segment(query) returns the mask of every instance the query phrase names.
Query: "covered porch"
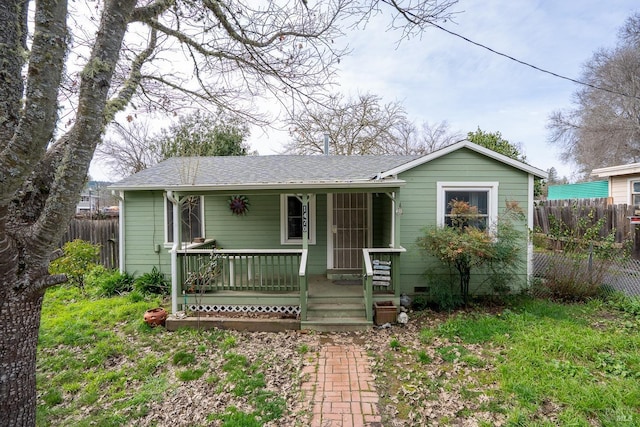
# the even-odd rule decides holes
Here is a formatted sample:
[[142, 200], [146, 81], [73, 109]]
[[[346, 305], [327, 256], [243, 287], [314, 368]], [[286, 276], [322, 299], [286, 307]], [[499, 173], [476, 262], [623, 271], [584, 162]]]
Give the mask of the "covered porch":
[[[224, 327], [223, 323], [234, 323], [234, 328], [251, 328], [246, 319], [254, 319], [267, 324], [268, 328], [303, 329], [326, 331], [363, 329], [372, 325], [374, 318], [374, 303], [380, 301], [393, 301], [397, 307], [399, 300], [399, 265], [402, 248], [365, 248], [361, 250], [362, 270], [357, 274], [309, 274], [307, 269], [308, 261], [308, 249], [295, 249], [227, 250], [214, 248], [212, 240], [177, 251], [176, 289], [172, 289], [172, 296], [176, 296], [174, 313], [179, 312], [187, 314], [187, 318], [169, 320], [169, 328], [185, 326], [197, 319], [200, 328], [206, 323]], [[275, 321], [279, 326], [268, 326]]]

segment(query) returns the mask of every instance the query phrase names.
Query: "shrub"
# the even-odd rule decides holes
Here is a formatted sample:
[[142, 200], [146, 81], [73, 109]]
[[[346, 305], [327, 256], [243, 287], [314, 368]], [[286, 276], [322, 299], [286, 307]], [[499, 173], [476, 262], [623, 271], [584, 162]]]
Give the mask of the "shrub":
[[168, 293], [168, 283], [163, 273], [162, 273], [154, 266], [151, 272], [145, 273], [134, 280], [134, 289], [143, 294], [157, 294], [164, 295]]
[[100, 253], [100, 245], [95, 244], [78, 239], [65, 243], [63, 247], [63, 256], [51, 262], [49, 269], [50, 274], [65, 274], [70, 284], [77, 286], [82, 289], [84, 288], [85, 275], [95, 267]]
[[85, 279], [87, 286], [96, 288], [96, 294], [99, 296], [107, 297], [124, 294], [133, 290], [134, 277], [126, 272], [122, 273], [117, 270], [109, 270], [101, 266], [99, 266], [90, 271]]
[[574, 206], [573, 215], [577, 218], [575, 227], [569, 227], [562, 221], [550, 216], [550, 230], [549, 239], [555, 242], [556, 251], [545, 258], [545, 265], [540, 269], [542, 278], [532, 286], [531, 291], [535, 296], [566, 301], [583, 301], [601, 295], [604, 290], [603, 286], [615, 261], [628, 258], [628, 249], [615, 244], [615, 229], [605, 235], [605, 218], [596, 221], [593, 209], [585, 214]]
[[478, 209], [467, 202], [453, 199], [449, 204], [451, 211], [450, 219], [452, 224], [439, 227], [425, 228], [422, 236], [418, 238], [417, 245], [429, 255], [435, 257], [451, 269], [457, 271], [459, 278], [459, 293], [466, 304], [469, 299], [469, 289], [472, 272], [486, 266], [494, 282], [499, 284], [500, 290], [504, 290], [504, 285], [512, 279], [520, 262], [520, 253], [522, 248], [523, 238], [522, 233], [514, 226], [514, 221], [522, 220], [523, 215], [521, 210], [515, 202], [507, 202], [507, 208], [499, 219], [495, 229], [495, 234], [488, 228], [482, 225], [481, 219], [478, 214]]

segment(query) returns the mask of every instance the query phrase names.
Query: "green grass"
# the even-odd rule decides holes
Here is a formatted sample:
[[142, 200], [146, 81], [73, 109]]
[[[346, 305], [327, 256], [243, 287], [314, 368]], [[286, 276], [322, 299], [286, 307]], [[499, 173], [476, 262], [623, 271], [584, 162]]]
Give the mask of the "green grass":
[[[531, 299], [515, 300], [502, 310], [476, 308], [448, 315], [414, 314], [408, 327], [372, 332], [368, 336], [386, 344], [370, 347], [385, 426], [393, 421], [407, 426], [463, 424], [521, 426], [633, 426], [640, 425], [640, 311], [638, 300], [615, 296], [610, 302], [594, 301], [584, 304], [563, 304]], [[37, 425], [111, 426], [139, 424], [164, 399], [175, 399], [186, 387], [203, 386], [214, 396], [223, 395], [225, 404], [207, 417], [212, 423], [229, 427], [277, 425], [289, 410], [286, 399], [266, 383], [270, 360], [283, 359], [280, 349], [250, 351], [252, 335], [219, 330], [204, 331], [184, 330], [169, 333], [163, 328], [150, 328], [141, 320], [146, 309], [164, 305], [158, 296], [96, 298], [73, 287], [58, 287], [48, 290], [42, 312], [36, 375], [38, 398]], [[293, 344], [289, 358], [302, 360], [316, 349], [302, 340]], [[422, 410], [427, 407], [438, 409], [450, 400], [459, 399], [461, 406], [427, 419]], [[281, 375], [279, 380], [295, 389], [301, 380], [294, 371], [289, 378]]]
[[[415, 394], [403, 392], [412, 374], [435, 364], [431, 375], [419, 381], [413, 380], [412, 386], [426, 395], [435, 387], [460, 396], [465, 407], [457, 413], [461, 420], [479, 411], [488, 411], [501, 418], [509, 426], [593, 425], [612, 426], [640, 426], [640, 318], [637, 313], [637, 302], [616, 300], [609, 304], [598, 301], [582, 304], [568, 305], [539, 300], [524, 299], [497, 313], [489, 313], [480, 309], [454, 314], [420, 331], [412, 350], [417, 356], [410, 362], [400, 354], [387, 352], [379, 355], [377, 371], [381, 374], [381, 387], [392, 396], [398, 407], [412, 404], [405, 396], [416, 399]], [[443, 424], [456, 423], [449, 417], [438, 421]], [[394, 384], [394, 377], [405, 379], [405, 384]], [[389, 375], [385, 374], [386, 369], [394, 372]]]
[[[228, 406], [217, 416], [225, 426], [242, 426], [261, 425], [268, 421], [276, 421], [287, 412], [285, 400], [267, 388], [264, 371], [269, 365], [259, 357], [242, 355], [235, 333], [219, 330], [205, 331], [183, 330], [171, 333], [162, 328], [150, 328], [143, 321], [143, 314], [149, 308], [163, 305], [162, 297], [138, 295], [135, 299], [128, 295], [100, 298], [90, 291], [82, 293], [75, 287], [60, 286], [48, 290], [43, 305], [38, 350], [36, 379], [38, 396], [37, 426], [61, 425], [104, 426], [135, 425], [149, 413], [153, 405], [178, 393], [181, 386], [187, 382], [200, 382], [213, 393], [225, 393], [228, 397]], [[234, 403], [241, 406], [246, 413], [234, 409]], [[212, 360], [221, 363], [217, 368], [212, 364]]]

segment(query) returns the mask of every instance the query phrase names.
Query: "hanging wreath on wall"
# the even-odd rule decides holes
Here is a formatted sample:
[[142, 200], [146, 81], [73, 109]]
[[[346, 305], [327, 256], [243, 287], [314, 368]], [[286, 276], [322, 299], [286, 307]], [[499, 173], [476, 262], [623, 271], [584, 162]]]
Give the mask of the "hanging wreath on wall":
[[247, 197], [243, 195], [234, 195], [229, 198], [228, 204], [229, 202], [229, 207], [232, 213], [236, 215], [242, 215], [246, 214], [249, 208], [250, 203]]

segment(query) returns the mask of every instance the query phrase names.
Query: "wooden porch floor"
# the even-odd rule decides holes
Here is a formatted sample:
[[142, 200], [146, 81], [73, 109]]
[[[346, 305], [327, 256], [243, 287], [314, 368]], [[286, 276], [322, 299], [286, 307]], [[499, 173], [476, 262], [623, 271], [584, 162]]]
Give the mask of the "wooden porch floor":
[[[364, 309], [364, 294], [361, 280], [330, 279], [323, 275], [313, 275], [308, 277], [309, 303], [308, 312], [309, 320], [301, 323], [300, 319], [264, 318], [219, 317], [203, 318], [184, 318], [178, 319], [170, 317], [167, 321], [167, 330], [173, 330], [182, 327], [234, 329], [256, 331], [279, 331], [295, 329], [313, 329], [321, 331], [336, 330], [361, 330], [372, 325], [366, 321]], [[265, 303], [269, 301], [276, 304], [284, 298], [294, 298], [293, 302], [298, 301], [299, 292], [278, 292], [240, 291], [222, 290], [209, 295], [214, 296], [218, 304], [224, 304], [227, 298], [231, 298], [228, 303], [238, 304], [238, 299], [259, 300]], [[374, 300], [394, 300], [394, 294], [374, 293]], [[357, 313], [354, 318], [353, 311]]]

